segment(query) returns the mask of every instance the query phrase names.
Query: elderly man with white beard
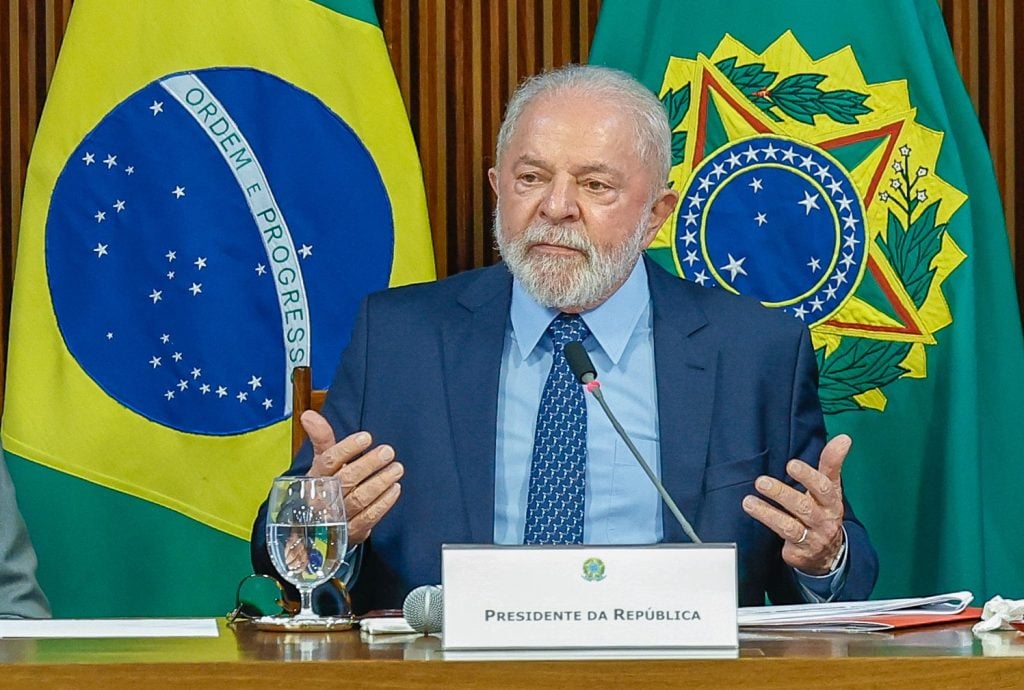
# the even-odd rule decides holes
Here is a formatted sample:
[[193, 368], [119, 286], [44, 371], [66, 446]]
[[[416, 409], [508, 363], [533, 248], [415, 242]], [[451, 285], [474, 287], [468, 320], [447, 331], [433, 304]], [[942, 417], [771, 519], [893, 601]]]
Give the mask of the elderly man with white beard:
[[[301, 420], [309, 438], [288, 473], [338, 476], [343, 484], [354, 553], [348, 573], [357, 610], [398, 607], [411, 588], [440, 581], [440, 548], [443, 543], [552, 544], [650, 544], [688, 540], [611, 426], [571, 379], [562, 348], [569, 341], [583, 342], [622, 423], [704, 541], [737, 542], [740, 605], [867, 598], [877, 575], [876, 553], [842, 492], [840, 472], [852, 441], [843, 435], [826, 442], [810, 336], [799, 321], [744, 297], [678, 280], [642, 255], [675, 206], [679, 195], [667, 186], [671, 134], [659, 99], [627, 74], [602, 67], [572, 65], [532, 78], [519, 87], [508, 106], [489, 179], [497, 198], [494, 228], [503, 263], [433, 283], [378, 292], [365, 302], [322, 412], [306, 412]], [[274, 574], [265, 549], [265, 505], [253, 526], [252, 553], [256, 571]]]

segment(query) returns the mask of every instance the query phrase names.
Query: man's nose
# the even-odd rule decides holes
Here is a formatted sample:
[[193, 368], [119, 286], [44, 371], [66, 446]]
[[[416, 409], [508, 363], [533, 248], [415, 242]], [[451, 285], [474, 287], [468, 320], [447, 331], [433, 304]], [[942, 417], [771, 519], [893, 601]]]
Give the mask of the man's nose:
[[540, 214], [547, 221], [555, 224], [578, 219], [579, 215], [578, 192], [575, 177], [564, 174], [554, 176], [549, 186], [540, 208]]

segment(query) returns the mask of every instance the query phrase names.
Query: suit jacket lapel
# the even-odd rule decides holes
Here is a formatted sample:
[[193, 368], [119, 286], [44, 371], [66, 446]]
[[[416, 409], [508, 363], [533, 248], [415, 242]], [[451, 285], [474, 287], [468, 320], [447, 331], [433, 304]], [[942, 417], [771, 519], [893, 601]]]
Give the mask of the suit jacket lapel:
[[457, 298], [458, 304], [442, 326], [446, 397], [452, 426], [456, 465], [473, 541], [480, 543], [491, 543], [493, 538], [494, 504], [494, 472], [498, 391], [502, 354], [511, 296], [511, 277], [502, 264], [479, 272], [479, 276]]
[[[655, 359], [660, 441], [661, 477], [668, 492], [676, 501], [685, 517], [697, 528], [708, 447], [715, 389], [717, 349], [699, 334], [707, 324], [707, 319], [695, 301], [675, 281], [679, 281], [648, 260], [647, 264], [652, 303]], [[666, 507], [663, 511], [663, 525], [666, 542], [689, 541]]]

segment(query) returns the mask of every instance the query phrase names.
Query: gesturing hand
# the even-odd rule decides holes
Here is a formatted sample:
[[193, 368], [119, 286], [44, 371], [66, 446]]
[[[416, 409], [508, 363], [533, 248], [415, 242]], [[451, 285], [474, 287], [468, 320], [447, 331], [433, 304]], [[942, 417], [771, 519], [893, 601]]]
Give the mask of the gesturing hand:
[[336, 475], [342, 483], [349, 531], [349, 547], [358, 545], [367, 539], [372, 529], [396, 503], [402, 490], [398, 480], [404, 475], [404, 467], [396, 461], [393, 447], [382, 445], [371, 448], [372, 439], [369, 433], [362, 431], [352, 434], [337, 442], [333, 430], [325, 418], [315, 411], [308, 410], [299, 418], [312, 444], [314, 456], [309, 475], [314, 476]]
[[787, 465], [787, 474], [808, 489], [802, 492], [772, 477], [759, 476], [754, 485], [757, 491], [777, 505], [773, 505], [752, 494], [743, 499], [743, 509], [750, 515], [764, 524], [785, 540], [782, 551], [783, 560], [790, 566], [812, 575], [821, 575], [830, 572], [835, 565], [843, 545], [843, 527], [844, 507], [840, 473], [852, 443], [849, 436], [839, 435], [827, 443], [822, 452], [817, 470], [801, 460], [793, 459]]

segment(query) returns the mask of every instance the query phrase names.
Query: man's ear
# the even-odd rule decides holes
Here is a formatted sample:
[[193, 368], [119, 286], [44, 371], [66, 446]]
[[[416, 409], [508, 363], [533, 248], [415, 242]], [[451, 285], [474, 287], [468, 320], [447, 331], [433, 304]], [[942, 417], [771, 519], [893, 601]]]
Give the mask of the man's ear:
[[652, 203], [650, 223], [648, 227], [644, 245], [646, 247], [653, 241], [658, 231], [674, 210], [677, 204], [679, 197], [679, 193], [672, 189], [665, 188], [660, 190]]
[[497, 197], [498, 195], [498, 172], [495, 167], [491, 167], [488, 171], [488, 177], [492, 190]]

